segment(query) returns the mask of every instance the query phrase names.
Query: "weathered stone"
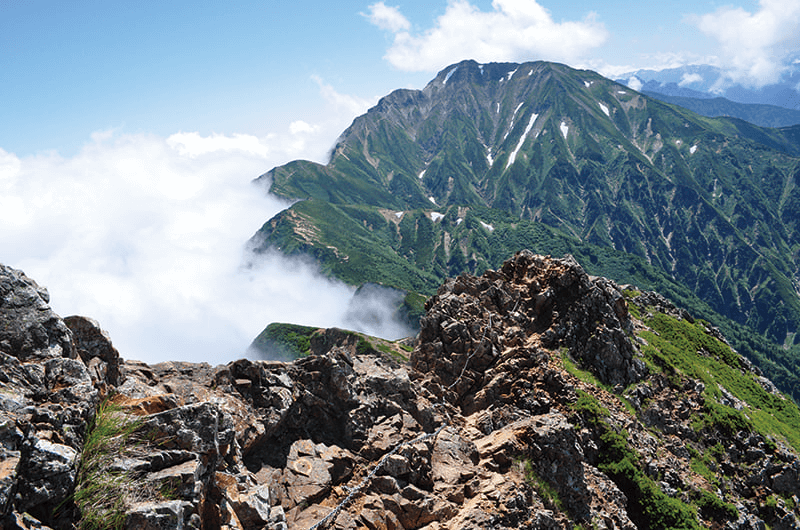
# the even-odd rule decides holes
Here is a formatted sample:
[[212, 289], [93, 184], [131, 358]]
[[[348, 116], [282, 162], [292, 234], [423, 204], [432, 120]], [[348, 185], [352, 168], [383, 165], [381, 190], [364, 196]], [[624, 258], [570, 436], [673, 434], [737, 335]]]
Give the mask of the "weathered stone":
[[[632, 327], [645, 325], [631, 316], [619, 287], [609, 281], [590, 277], [571, 259], [556, 260], [522, 252], [497, 271], [448, 280], [429, 301], [411, 366], [402, 366], [379, 351], [364, 347], [358, 335], [340, 330], [320, 330], [312, 343], [313, 356], [291, 363], [242, 360], [215, 368], [205, 364], [123, 362], [116, 382], [110, 371], [118, 356], [107, 335], [90, 319], [70, 318], [77, 356], [55, 355], [70, 348], [50, 346], [47, 327], [10, 326], [24, 337], [15, 357], [10, 339], [0, 345], [0, 507], [7, 515], [1, 528], [73, 528], [79, 511], [68, 508], [53, 516], [54, 501], [66, 499], [74, 486], [77, 458], [101, 393], [115, 391], [114, 403], [142, 422], [107, 470], [128, 472], [137, 494], [127, 498], [127, 528], [309, 529], [347, 498], [348, 502], [327, 529], [495, 530], [587, 527], [633, 530], [640, 519], [619, 484], [597, 469], [608, 448], [603, 432], [622, 434], [656, 488], [689, 498], [704, 490], [720, 493], [740, 511], [737, 521], [700, 519], [703, 526], [746, 529], [764, 528], [764, 518], [776, 529], [795, 526], [798, 514], [783, 497], [799, 496], [800, 467], [795, 452], [782, 442], [751, 433], [707, 433], [715, 447], [714, 459], [703, 459], [720, 477], [719, 492], [693, 469], [691, 447], [707, 450], [706, 432], [695, 432], [691, 421], [705, 411], [705, 387], [696, 381], [645, 372], [638, 351], [643, 343], [629, 340]], [[640, 414], [632, 415], [615, 396], [580, 379], [563, 368], [562, 355], [610, 385], [636, 384], [624, 392]], [[38, 289], [25, 282], [13, 310], [20, 314], [47, 303]], [[654, 295], [644, 295], [682, 319], [692, 318]], [[725, 404], [747, 411], [731, 392], [720, 390]], [[585, 393], [603, 417], [588, 416]], [[773, 508], [765, 508], [765, 498], [778, 499]], [[437, 436], [413, 440], [436, 430]], [[757, 373], [742, 362], [741, 371]]]
[[22, 458], [17, 468], [24, 471], [24, 480], [19, 482], [14, 503], [17, 510], [21, 512], [30, 511], [34, 516], [39, 515], [41, 508], [48, 507], [52, 510], [69, 496], [74, 488], [77, 469], [77, 451], [70, 447], [33, 436], [25, 440], [22, 450]]
[[64, 323], [72, 331], [74, 345], [78, 355], [85, 365], [91, 366], [94, 380], [117, 386], [122, 382], [121, 361], [119, 353], [113, 345], [107, 332], [102, 329], [97, 321], [86, 317], [78, 316], [72, 316], [64, 318]]
[[75, 357], [71, 334], [64, 322], [49, 307], [49, 295], [46, 289], [40, 286], [21, 271], [0, 264], [0, 335], [0, 351], [23, 361], [42, 360], [55, 357]]
[[186, 524], [186, 519], [187, 513], [191, 511], [191, 506], [185, 502], [176, 500], [156, 503], [139, 503], [131, 507], [126, 517], [125, 526], [126, 530], [181, 530], [192, 527]]

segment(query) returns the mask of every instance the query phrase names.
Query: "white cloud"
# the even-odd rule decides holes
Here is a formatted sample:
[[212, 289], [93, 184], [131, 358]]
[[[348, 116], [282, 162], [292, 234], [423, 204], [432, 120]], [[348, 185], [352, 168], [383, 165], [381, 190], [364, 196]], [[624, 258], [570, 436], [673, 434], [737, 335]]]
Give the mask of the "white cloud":
[[761, 86], [779, 81], [786, 68], [797, 56], [800, 51], [800, 0], [760, 0], [758, 9], [751, 13], [739, 7], [723, 7], [712, 13], [690, 17], [689, 21], [697, 25], [700, 30], [717, 41], [721, 49], [721, 64], [727, 71], [731, 81], [754, 86]]
[[394, 33], [409, 30], [411, 26], [410, 22], [403, 16], [397, 7], [387, 6], [382, 2], [378, 2], [369, 6], [369, 14], [363, 14], [371, 23], [382, 29], [390, 31]]
[[290, 133], [295, 134], [305, 134], [312, 133], [319, 129], [319, 126], [310, 124], [302, 120], [297, 120], [290, 123], [289, 128]]
[[246, 242], [265, 221], [287, 206], [250, 183], [253, 178], [283, 160], [295, 158], [310, 145], [298, 142], [297, 136], [313, 136], [315, 126], [295, 124], [291, 132], [260, 138], [244, 135], [201, 135], [197, 133], [177, 133], [167, 138], [100, 132], [74, 156], [65, 158], [53, 153], [21, 158], [0, 149], [0, 262], [22, 270], [50, 290], [52, 307], [61, 315], [80, 314], [96, 318], [107, 329], [123, 357], [147, 361], [182, 360], [222, 363], [242, 356], [251, 340], [271, 321], [286, 321], [311, 325], [348, 327], [347, 312], [353, 289], [321, 277], [312, 264], [270, 253], [250, 269], [244, 268]]
[[[177, 150], [179, 154], [193, 158], [205, 154], [217, 152], [239, 152], [265, 158], [269, 153], [270, 149], [267, 144], [257, 137], [251, 135], [237, 134], [230, 136], [215, 134], [205, 137], [196, 132], [176, 133], [167, 138], [167, 144]], [[290, 132], [295, 133], [291, 128]]]
[[370, 17], [371, 23], [394, 32], [394, 41], [385, 57], [390, 63], [401, 70], [416, 71], [436, 71], [449, 64], [468, 58], [481, 62], [500, 61], [523, 61], [539, 59], [576, 63], [589, 50], [602, 44], [609, 34], [593, 13], [580, 21], [555, 22], [548, 11], [533, 0], [493, 0], [491, 11], [484, 12], [466, 0], [449, 0], [445, 13], [437, 21], [434, 27], [420, 34], [413, 34], [406, 28], [393, 29]]
[[363, 113], [376, 103], [378, 99], [377, 97], [370, 98], [366, 98], [340, 93], [331, 85], [327, 83], [320, 77], [312, 74], [311, 79], [319, 86], [322, 97], [333, 106], [336, 111], [343, 113], [352, 118]]
[[691, 84], [698, 83], [702, 83], [704, 80], [700, 74], [696, 73], [684, 73], [678, 85], [683, 87]]
[[643, 84], [640, 79], [639, 80], [636, 76], [631, 76], [628, 80], [627, 82], [627, 86], [632, 89], [637, 91], [641, 90]]

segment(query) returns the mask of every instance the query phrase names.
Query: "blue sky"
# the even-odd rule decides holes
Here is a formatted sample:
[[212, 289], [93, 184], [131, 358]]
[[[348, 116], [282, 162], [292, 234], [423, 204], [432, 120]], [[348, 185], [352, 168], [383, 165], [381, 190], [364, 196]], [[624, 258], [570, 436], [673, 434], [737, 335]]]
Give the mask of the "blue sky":
[[353, 290], [322, 278], [311, 265], [274, 257], [243, 273], [244, 242], [269, 218], [286, 206], [249, 185], [253, 178], [279, 164], [301, 157], [324, 163], [329, 147], [354, 118], [395, 88], [422, 88], [441, 68], [467, 57], [485, 61], [553, 60], [610, 74], [691, 63], [712, 63], [726, 70], [732, 80], [757, 85], [776, 81], [800, 51], [800, 0], [637, 2], [564, 2], [523, 0], [273, 1], [248, 2], [0, 0], [0, 262], [22, 269], [50, 289], [54, 308], [63, 315], [78, 313], [98, 318], [128, 358], [223, 361], [240, 355], [247, 343], [269, 322], [277, 320], [319, 325], [349, 325], [344, 311]]
[[[722, 60], [725, 38], [692, 19], [735, 7], [754, 17], [773, 8], [784, 14], [791, 2], [778, 2], [779, 8], [770, 7], [770, 2], [740, 2], [730, 5], [717, 2], [536, 2], [521, 0], [454, 2], [413, 1], [374, 3], [363, 1], [326, 2], [303, 0], [293, 2], [83, 1], [77, 2], [0, 0], [0, 81], [4, 107], [0, 130], [0, 148], [22, 156], [53, 148], [71, 154], [96, 131], [114, 129], [130, 133], [145, 132], [166, 135], [181, 131], [228, 134], [245, 133], [261, 136], [277, 131], [298, 119], [311, 123], [331, 105], [321, 95], [320, 82], [359, 100], [372, 100], [398, 87], [422, 88], [435, 72], [452, 62], [477, 55], [477, 50], [457, 43], [457, 50], [444, 50], [433, 40], [424, 43], [425, 33], [433, 33], [448, 20], [462, 23], [467, 42], [494, 17], [508, 18], [490, 38], [499, 41], [503, 33], [522, 42], [497, 44], [494, 50], [478, 60], [556, 60], [609, 72], [703, 60]], [[395, 12], [409, 23], [401, 32], [382, 29], [370, 16], [378, 4]], [[535, 14], [527, 24], [544, 40], [528, 45], [518, 11], [540, 6], [550, 23], [543, 23]], [[418, 40], [417, 49], [407, 50], [408, 62], [391, 61], [388, 55], [397, 54], [396, 36], [403, 32]], [[456, 13], [458, 5], [473, 12], [471, 18]], [[742, 32], [740, 41], [753, 40]]]

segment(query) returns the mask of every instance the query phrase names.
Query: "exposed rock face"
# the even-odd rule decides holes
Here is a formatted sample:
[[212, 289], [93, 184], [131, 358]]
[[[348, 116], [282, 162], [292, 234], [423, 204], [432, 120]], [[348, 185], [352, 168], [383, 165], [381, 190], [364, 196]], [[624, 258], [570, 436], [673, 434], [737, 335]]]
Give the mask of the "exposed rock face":
[[[0, 511], [23, 521], [23, 515], [66, 528], [73, 514], [53, 512], [72, 494], [87, 424], [94, 413], [99, 397], [86, 366], [76, 357], [71, 332], [60, 318], [48, 307], [48, 292], [19, 271], [0, 265]], [[14, 523], [5, 523], [11, 529]]]
[[0, 352], [18, 359], [23, 362], [31, 360], [42, 360], [55, 357], [75, 357], [70, 333], [62, 320], [49, 307], [49, 295], [46, 289], [40, 286], [22, 272], [0, 264], [0, 317], [2, 321], [0, 328]]
[[[122, 360], [96, 322], [76, 316], [62, 321], [49, 311], [38, 287], [16, 270], [6, 273], [2, 320], [5, 340], [0, 359], [0, 505], [5, 516], [2, 528], [71, 528], [83, 517], [72, 499], [88, 426], [102, 397], [109, 396], [135, 422], [132, 435], [109, 460], [108, 473], [125, 471], [132, 487], [120, 490], [125, 504], [122, 526], [130, 528], [322, 529], [546, 529], [583, 527], [613, 529], [657, 528], [640, 509], [643, 495], [688, 504], [695, 525], [736, 529], [797, 527], [797, 499], [800, 495], [800, 463], [792, 449], [753, 433], [696, 428], [691, 419], [707, 409], [702, 382], [649, 372], [633, 333], [643, 322], [633, 317], [619, 288], [607, 280], [589, 278], [571, 258], [558, 260], [521, 252], [497, 271], [449, 280], [427, 304], [419, 340], [407, 365], [367, 346], [354, 334], [331, 329], [314, 337], [311, 356], [290, 363], [241, 360], [222, 366], [170, 362], [152, 365]], [[716, 444], [720, 480], [711, 486], [687, 447], [703, 449]], [[595, 386], [564, 368], [568, 358], [627, 400]], [[731, 502], [734, 514], [708, 502], [687, 503], [705, 490]], [[623, 472], [625, 457], [640, 479], [662, 495], [635, 489]], [[48, 315], [40, 333], [30, 314]], [[733, 395], [723, 395], [733, 405], [742, 406]], [[652, 293], [641, 295], [668, 305]]]

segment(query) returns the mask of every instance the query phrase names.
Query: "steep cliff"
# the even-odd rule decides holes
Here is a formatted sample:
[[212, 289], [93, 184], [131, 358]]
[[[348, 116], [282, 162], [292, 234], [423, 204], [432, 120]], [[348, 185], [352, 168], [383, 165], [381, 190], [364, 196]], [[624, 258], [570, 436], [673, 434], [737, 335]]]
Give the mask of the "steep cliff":
[[718, 331], [657, 295], [589, 276], [572, 258], [554, 259], [524, 251], [481, 277], [466, 275], [446, 281], [428, 302], [414, 350], [409, 352], [342, 329], [309, 330], [309, 355], [292, 362], [241, 360], [222, 366], [170, 362], [152, 365], [123, 360], [96, 322], [76, 316], [62, 320], [48, 309], [46, 292], [17, 270], [0, 268], [1, 371], [0, 496], [4, 528], [171, 528], [314, 529], [697, 528], [798, 528], [800, 484], [800, 411], [730, 347]]

